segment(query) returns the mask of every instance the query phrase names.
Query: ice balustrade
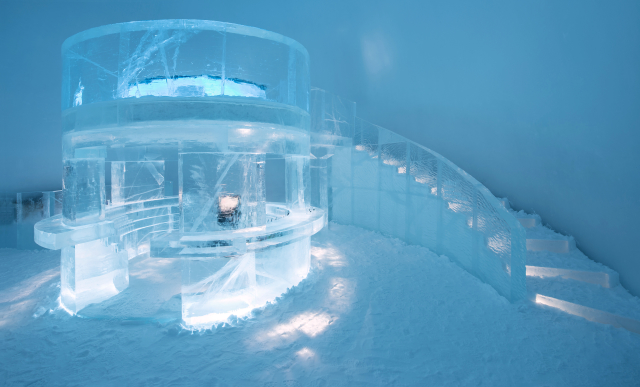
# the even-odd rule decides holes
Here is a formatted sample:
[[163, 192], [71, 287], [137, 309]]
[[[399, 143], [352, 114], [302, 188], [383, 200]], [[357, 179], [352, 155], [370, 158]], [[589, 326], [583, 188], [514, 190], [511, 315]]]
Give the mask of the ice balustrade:
[[[312, 89], [311, 162], [317, 169], [312, 168], [312, 196], [321, 208], [320, 202], [327, 206], [330, 220], [345, 224], [351, 224], [399, 238], [409, 243], [421, 245], [450, 258], [471, 273], [494, 288], [500, 294], [514, 302], [526, 296], [526, 233], [514, 217], [510, 215], [486, 187], [442, 156], [391, 131], [355, 117], [355, 104], [319, 89]], [[329, 198], [324, 203], [321, 197]]]
[[0, 195], [0, 247], [6, 247], [22, 249], [39, 249], [40, 247], [34, 241], [34, 225], [39, 221], [62, 213], [62, 190], [55, 191], [21, 192], [14, 194], [5, 193]]
[[[63, 45], [62, 123], [63, 127], [63, 213], [41, 221], [35, 225], [35, 241], [42, 246], [61, 250], [62, 281], [61, 304], [71, 312], [93, 317], [154, 318], [165, 313], [176, 292], [180, 294], [180, 315], [188, 325], [197, 326], [225, 320], [231, 314], [241, 316], [275, 298], [307, 276], [310, 266], [310, 236], [326, 225], [326, 212], [311, 205], [309, 145], [309, 61], [307, 52], [299, 43], [277, 34], [250, 27], [210, 21], [188, 20], [164, 20], [115, 24], [91, 29], [68, 38]], [[175, 287], [175, 265], [166, 261], [180, 261], [179, 287]], [[152, 284], [152, 278], [165, 283], [164, 289]]]

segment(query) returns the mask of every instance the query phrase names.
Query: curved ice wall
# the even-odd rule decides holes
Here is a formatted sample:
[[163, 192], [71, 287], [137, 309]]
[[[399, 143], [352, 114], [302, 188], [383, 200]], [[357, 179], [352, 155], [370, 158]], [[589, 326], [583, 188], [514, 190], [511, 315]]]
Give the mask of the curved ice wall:
[[356, 117], [355, 104], [319, 89], [311, 89], [311, 138], [312, 166], [311, 173], [314, 183], [313, 204], [327, 209], [330, 220], [340, 223], [352, 224], [396, 237], [410, 243], [424, 246], [439, 254], [444, 254], [474, 275], [490, 285], [509, 300], [516, 301], [526, 296], [526, 235], [521, 225], [482, 184], [442, 156], [391, 131], [369, 123]]
[[[192, 326], [226, 319], [231, 314], [242, 315], [276, 297], [305, 277], [309, 269], [309, 237], [326, 223], [324, 212], [310, 206], [309, 173], [309, 57], [303, 46], [289, 38], [260, 29], [219, 22], [192, 20], [164, 20], [115, 24], [87, 30], [67, 39], [62, 46], [63, 66], [62, 107], [63, 135], [63, 213], [36, 224], [35, 240], [42, 246], [62, 250], [62, 304], [74, 313], [115, 296], [129, 285], [128, 261], [140, 257], [182, 259], [182, 318]], [[264, 174], [271, 162], [283, 166], [282, 199], [266, 202], [271, 187]]]

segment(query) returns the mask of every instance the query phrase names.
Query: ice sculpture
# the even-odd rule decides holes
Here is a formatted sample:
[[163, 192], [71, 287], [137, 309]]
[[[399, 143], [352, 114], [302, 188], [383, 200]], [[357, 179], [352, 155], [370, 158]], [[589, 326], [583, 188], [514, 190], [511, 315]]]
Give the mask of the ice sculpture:
[[[62, 281], [61, 304], [72, 313], [82, 313], [98, 305], [116, 309], [121, 316], [137, 316], [137, 309], [152, 309], [148, 302], [158, 302], [155, 295], [144, 293], [129, 269], [144, 259], [180, 260], [182, 273], [181, 293], [182, 317], [187, 325], [199, 326], [225, 320], [230, 315], [244, 316], [254, 308], [271, 301], [306, 277], [310, 266], [310, 237], [326, 224], [327, 197], [312, 200], [309, 124], [309, 58], [303, 46], [284, 36], [254, 28], [220, 22], [189, 20], [163, 20], [116, 24], [91, 29], [72, 36], [64, 42], [62, 104], [64, 177], [62, 213], [39, 221], [35, 227], [35, 241], [43, 247], [61, 250]], [[268, 164], [283, 160], [281, 188], [264, 175]], [[281, 202], [267, 201], [269, 188], [285, 192]]]
[[0, 209], [0, 228], [12, 223], [4, 204], [15, 205], [18, 243], [26, 246], [35, 221], [34, 239], [42, 247], [61, 250], [61, 304], [71, 312], [93, 317], [164, 318], [174, 313], [178, 292], [178, 310], [186, 325], [207, 327], [232, 315], [242, 316], [277, 297], [307, 276], [310, 264], [310, 237], [332, 221], [376, 230], [446, 255], [512, 301], [525, 297], [525, 235], [521, 226], [480, 183], [440, 155], [397, 134], [357, 118], [355, 104], [309, 85], [309, 61], [305, 48], [289, 38], [254, 28], [210, 21], [170, 20], [114, 24], [76, 34], [63, 43], [63, 192], [18, 194], [15, 204], [3, 197]]

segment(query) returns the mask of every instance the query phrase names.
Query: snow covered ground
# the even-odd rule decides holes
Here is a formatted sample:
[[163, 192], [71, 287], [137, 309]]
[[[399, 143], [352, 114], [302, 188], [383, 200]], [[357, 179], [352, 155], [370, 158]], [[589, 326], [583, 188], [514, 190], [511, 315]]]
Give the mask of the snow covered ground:
[[[283, 386], [453, 385], [518, 386], [621, 386], [640, 385], [640, 334], [591, 322], [527, 300], [513, 305], [445, 257], [438, 256], [428, 250], [352, 226], [333, 225], [312, 240], [312, 271], [309, 277], [275, 303], [255, 312], [250, 318], [201, 332], [191, 332], [177, 324], [139, 323], [72, 317], [56, 307], [59, 293], [59, 252], [0, 249], [0, 385], [250, 385]], [[628, 306], [639, 303], [621, 288], [618, 292]], [[528, 279], [530, 293], [543, 286], [539, 278]], [[553, 281], [552, 285], [568, 293], [567, 286]], [[598, 290], [588, 294], [598, 298]]]

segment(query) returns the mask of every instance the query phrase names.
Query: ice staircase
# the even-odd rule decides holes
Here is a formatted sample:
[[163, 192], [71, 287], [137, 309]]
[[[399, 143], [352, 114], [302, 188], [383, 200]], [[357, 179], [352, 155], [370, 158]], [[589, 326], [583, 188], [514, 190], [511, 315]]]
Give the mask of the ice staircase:
[[[570, 314], [598, 323], [607, 324], [640, 334], [640, 299], [633, 297], [620, 285], [618, 273], [613, 270], [586, 257], [577, 247], [573, 237], [562, 235], [543, 225], [540, 216], [512, 210], [507, 199], [498, 199], [501, 204], [522, 226], [526, 232], [527, 263], [526, 268], [528, 299], [538, 305], [555, 308]], [[391, 184], [396, 186], [405, 184], [406, 169], [393, 163], [380, 162], [369, 154], [363, 148], [353, 147], [352, 161], [362, 170], [373, 170], [374, 166], [382, 168], [381, 175], [392, 174], [397, 180], [390, 179]], [[409, 184], [420, 188], [424, 183], [414, 179], [409, 179]], [[360, 219], [353, 219], [354, 224], [369, 227]], [[390, 230], [384, 233], [398, 237]], [[449, 203], [449, 207], [456, 206]]]
[[527, 264], [526, 269], [529, 298], [535, 303], [558, 309], [570, 314], [598, 323], [607, 324], [640, 334], [640, 300], [636, 297], [631, 297], [619, 283], [619, 274], [613, 270], [588, 258], [577, 248], [573, 237], [561, 235], [543, 225], [539, 215], [511, 210], [508, 199], [499, 199], [502, 203], [527, 231]]
[[[330, 220], [337, 223], [351, 224], [403, 240], [409, 244], [420, 245], [448, 258], [490, 286], [511, 302], [531, 302], [542, 308], [551, 307], [599, 323], [612, 325], [640, 334], [640, 299], [629, 294], [619, 283], [618, 273], [586, 257], [577, 247], [573, 238], [561, 235], [544, 226], [539, 216], [511, 210], [507, 199], [498, 199], [483, 185], [443, 156], [392, 131], [370, 123], [356, 116], [356, 104], [320, 89], [311, 88], [311, 149], [312, 203], [316, 200], [317, 206], [323, 208], [323, 192], [327, 192], [327, 207]], [[313, 177], [327, 175], [325, 184]]]

